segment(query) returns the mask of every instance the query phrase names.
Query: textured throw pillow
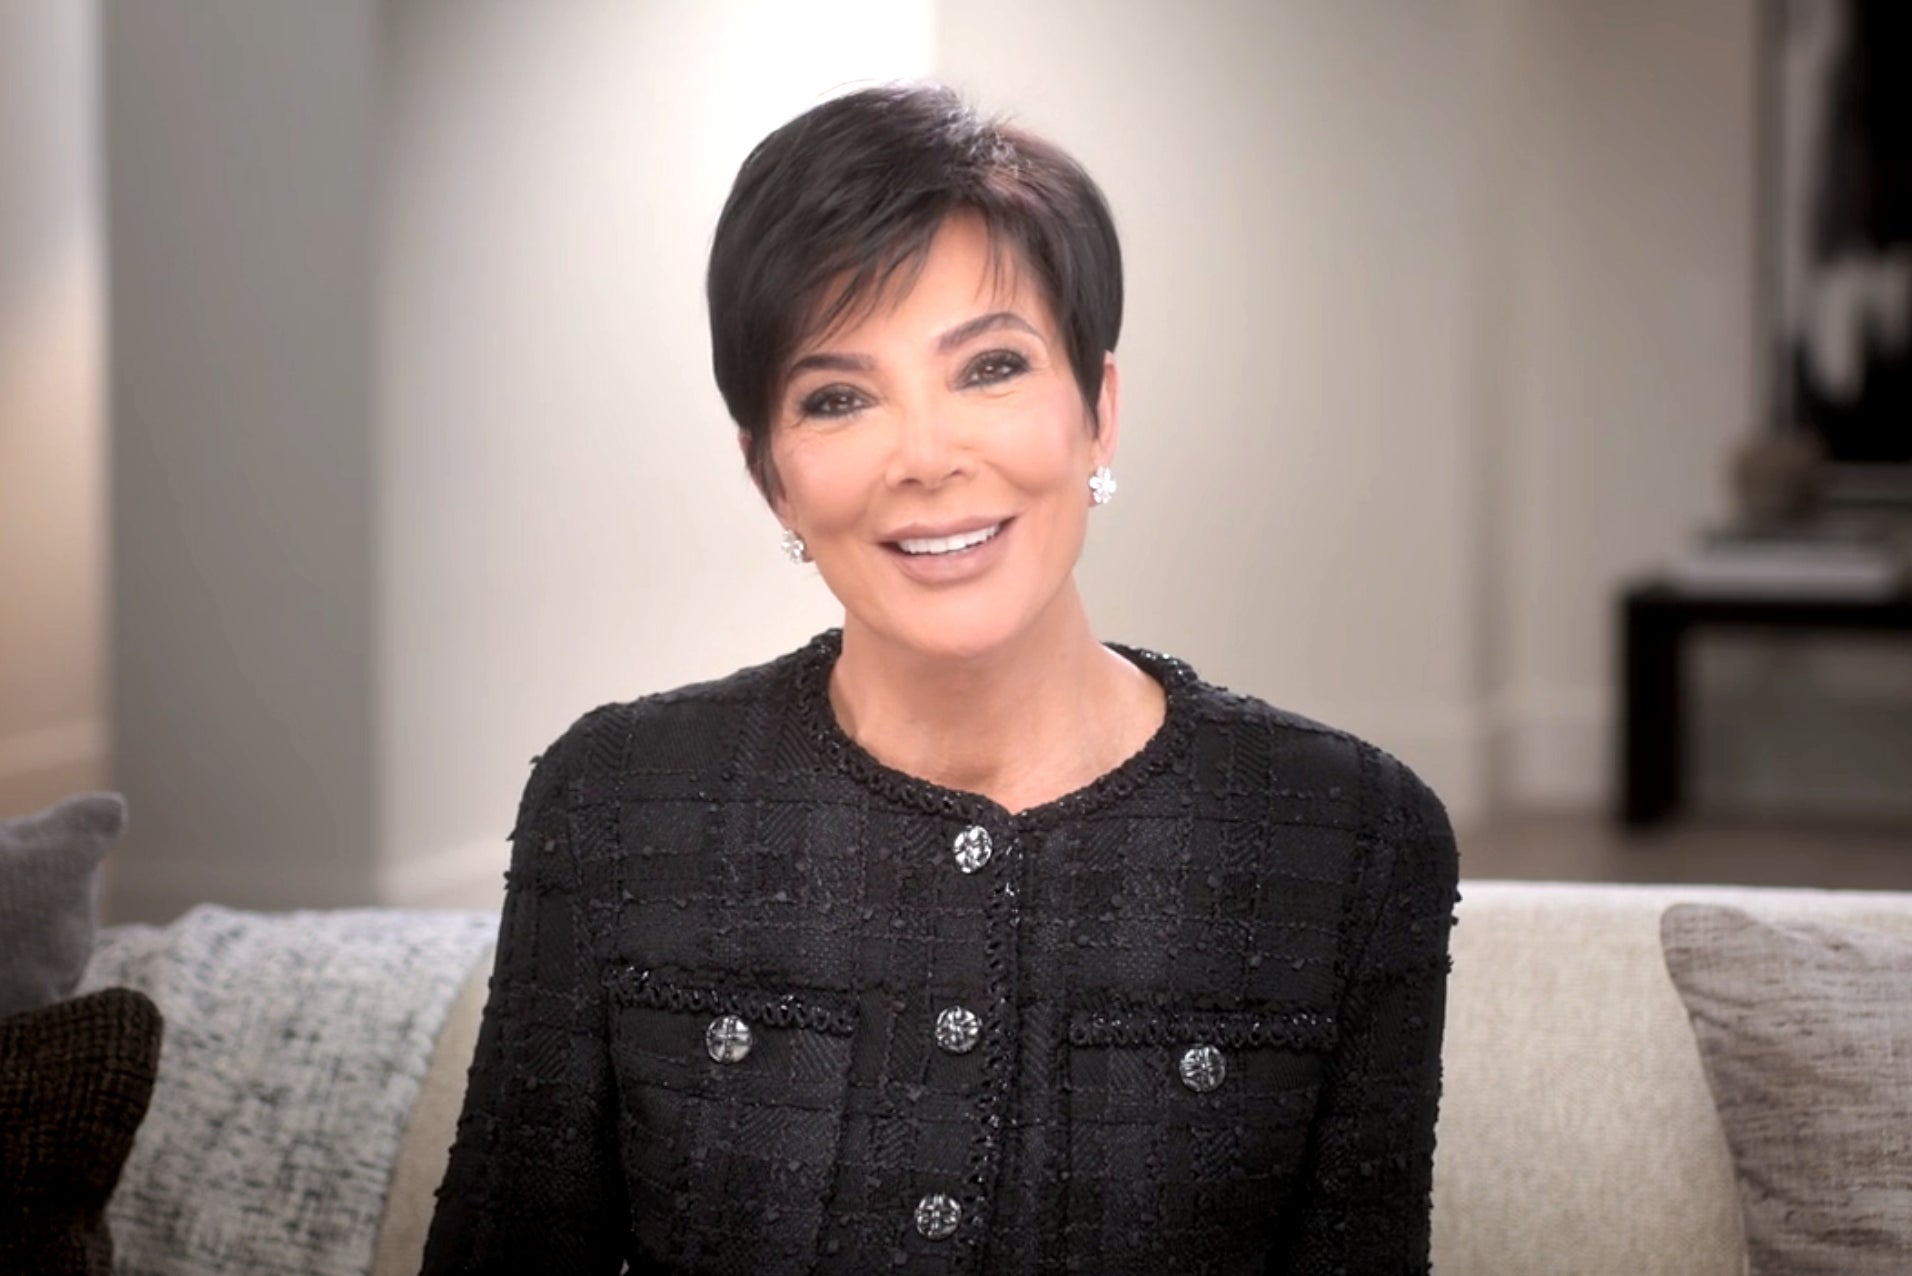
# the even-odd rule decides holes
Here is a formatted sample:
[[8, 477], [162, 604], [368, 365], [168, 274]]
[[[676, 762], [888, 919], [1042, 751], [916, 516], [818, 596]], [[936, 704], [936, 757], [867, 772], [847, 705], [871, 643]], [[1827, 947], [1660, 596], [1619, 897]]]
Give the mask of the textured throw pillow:
[[1735, 1166], [1750, 1276], [1834, 1272], [1842, 1276], [1901, 1276], [1912, 1271], [1912, 940], [1866, 929], [1821, 923], [1764, 921], [1727, 907], [1680, 904], [1662, 914], [1661, 937], [1667, 967], [1687, 1009]]
[[157, 1071], [162, 1025], [156, 1006], [140, 992], [116, 987], [0, 1020], [0, 1272], [58, 1276], [72, 1274], [111, 1276], [113, 1249], [104, 1212], [148, 1105]]
[[92, 953], [95, 932], [99, 866], [106, 852], [125, 826], [125, 802], [117, 793], [92, 793], [71, 797], [35, 815], [0, 821], [0, 1018], [42, 1008], [72, 994]]

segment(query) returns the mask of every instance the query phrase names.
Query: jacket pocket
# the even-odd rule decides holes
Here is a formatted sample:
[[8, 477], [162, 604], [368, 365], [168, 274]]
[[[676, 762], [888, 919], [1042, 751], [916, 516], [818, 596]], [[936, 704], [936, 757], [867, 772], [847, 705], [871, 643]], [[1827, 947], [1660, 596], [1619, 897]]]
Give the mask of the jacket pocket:
[[716, 978], [626, 968], [613, 975], [611, 1041], [620, 1097], [623, 1156], [634, 1241], [643, 1255], [676, 1271], [803, 1272], [811, 1268], [834, 1174], [855, 1026], [855, 1002], [846, 995], [811, 989], [750, 987]]
[[1304, 1157], [1326, 1059], [1336, 1040], [1332, 1014], [1306, 1010], [1181, 1011], [1130, 1007], [1081, 1010], [1069, 1015], [1067, 1055], [1068, 1168], [1064, 1188], [1068, 1252], [1101, 1254], [1101, 1272], [1260, 1271]]

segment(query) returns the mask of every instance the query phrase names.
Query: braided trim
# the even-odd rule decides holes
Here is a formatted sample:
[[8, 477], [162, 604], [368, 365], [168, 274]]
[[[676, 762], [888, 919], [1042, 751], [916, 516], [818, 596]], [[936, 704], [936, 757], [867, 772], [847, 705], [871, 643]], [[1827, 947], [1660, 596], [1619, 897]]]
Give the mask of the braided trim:
[[980, 1260], [982, 1243], [989, 1234], [989, 1216], [999, 1185], [997, 1181], [1006, 1132], [1005, 1123], [1017, 1061], [1017, 1045], [1013, 1024], [1020, 913], [1015, 887], [1020, 848], [1012, 844], [1002, 866], [1002, 875], [985, 906], [985, 951], [988, 997], [983, 1016], [983, 1073], [978, 1092], [978, 1126], [972, 1138], [962, 1198], [963, 1214], [957, 1239], [959, 1271]]
[[[799, 653], [794, 686], [810, 734], [834, 768], [885, 799], [941, 817], [994, 826], [1005, 822], [1008, 814], [993, 801], [978, 794], [949, 789], [893, 769], [871, 756], [842, 730], [830, 708], [827, 688], [830, 672], [841, 651], [842, 631], [833, 629], [819, 635]], [[1184, 762], [1199, 714], [1198, 698], [1208, 690], [1191, 667], [1172, 656], [1110, 642], [1105, 645], [1131, 661], [1161, 684], [1168, 704], [1163, 723], [1137, 753], [1085, 787], [1014, 815], [1015, 825], [1026, 830], [1042, 829], [1085, 817], [1104, 806], [1130, 796], [1155, 775]]]
[[1068, 1037], [1072, 1047], [1160, 1046], [1205, 1043], [1231, 1048], [1271, 1047], [1307, 1051], [1332, 1050], [1338, 1036], [1333, 1014], [1309, 1011], [1277, 1013], [1243, 1012], [1171, 1012], [1145, 1009], [1078, 1011], [1070, 1016]]
[[812, 991], [778, 993], [748, 988], [722, 988], [687, 984], [632, 965], [615, 970], [608, 981], [611, 994], [619, 1003], [679, 1012], [735, 1015], [750, 1023], [782, 1028], [802, 1028], [837, 1036], [850, 1036], [855, 1028], [856, 1008], [850, 999]]

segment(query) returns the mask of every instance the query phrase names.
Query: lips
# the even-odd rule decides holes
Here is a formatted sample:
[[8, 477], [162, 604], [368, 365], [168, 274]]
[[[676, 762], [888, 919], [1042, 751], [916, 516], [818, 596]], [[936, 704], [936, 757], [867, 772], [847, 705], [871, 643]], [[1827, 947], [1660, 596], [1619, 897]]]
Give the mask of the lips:
[[983, 544], [992, 539], [1002, 530], [1004, 523], [998, 522], [976, 529], [939, 536], [905, 537], [890, 542], [894, 547], [911, 556], [951, 554]]
[[1003, 559], [1018, 520], [1012, 516], [990, 521], [974, 518], [968, 520], [910, 524], [894, 529], [895, 534], [881, 542], [882, 549], [905, 577], [921, 585], [943, 588], [982, 578], [992, 572]]

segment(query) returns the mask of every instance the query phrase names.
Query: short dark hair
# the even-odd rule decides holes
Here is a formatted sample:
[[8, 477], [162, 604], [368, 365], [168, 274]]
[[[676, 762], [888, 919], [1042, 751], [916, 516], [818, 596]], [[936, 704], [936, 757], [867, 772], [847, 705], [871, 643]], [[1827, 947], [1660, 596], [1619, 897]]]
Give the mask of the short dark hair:
[[716, 226], [706, 282], [715, 379], [732, 417], [744, 433], [749, 471], [767, 496], [774, 488], [768, 445], [775, 400], [799, 343], [875, 303], [898, 273], [918, 270], [938, 229], [951, 214], [968, 211], [980, 217], [995, 249], [1009, 248], [1042, 290], [1063, 336], [1072, 370], [1093, 421], [1107, 352], [1115, 347], [1124, 297], [1119, 244], [1106, 199], [1081, 165], [1056, 145], [999, 119], [985, 119], [945, 85], [899, 84], [861, 90], [821, 103], [763, 138], [742, 165]]

